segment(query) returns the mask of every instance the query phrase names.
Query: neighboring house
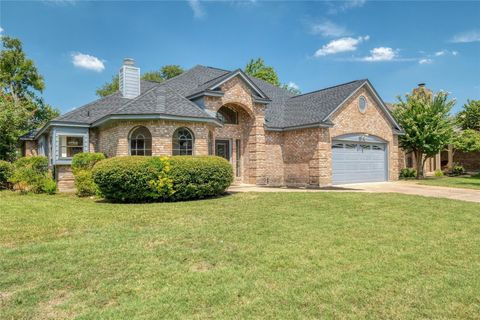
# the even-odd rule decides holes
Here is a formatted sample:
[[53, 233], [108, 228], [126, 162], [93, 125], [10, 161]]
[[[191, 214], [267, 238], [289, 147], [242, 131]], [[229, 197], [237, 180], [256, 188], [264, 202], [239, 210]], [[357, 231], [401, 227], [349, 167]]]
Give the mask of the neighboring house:
[[369, 81], [359, 80], [296, 96], [288, 91], [247, 75], [240, 70], [230, 71], [204, 66], [197, 66], [176, 77], [161, 83], [140, 80], [140, 72], [131, 59], [126, 59], [120, 71], [120, 90], [56, 118], [32, 135], [24, 137], [26, 155], [39, 154], [48, 156], [61, 188], [72, 187], [70, 164], [73, 155], [79, 152], [104, 152], [108, 157], [132, 155], [202, 155], [215, 154], [225, 158], [232, 163], [238, 183], [279, 186], [298, 186], [319, 187], [349, 183], [394, 180], [398, 178], [399, 167], [403, 166], [398, 147], [398, 136], [402, 131]]

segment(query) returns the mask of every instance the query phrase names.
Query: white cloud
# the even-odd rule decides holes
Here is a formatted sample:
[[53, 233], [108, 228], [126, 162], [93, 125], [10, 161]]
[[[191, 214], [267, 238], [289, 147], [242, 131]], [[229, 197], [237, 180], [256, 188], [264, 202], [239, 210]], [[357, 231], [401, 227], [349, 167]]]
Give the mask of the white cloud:
[[91, 70], [98, 72], [104, 71], [105, 67], [103, 61], [94, 56], [92, 56], [87, 54], [79, 53], [74, 53], [76, 54], [72, 54], [72, 62], [76, 67]]
[[[346, 11], [350, 9], [361, 7], [366, 3], [366, 0], [348, 0], [346, 1], [338, 1], [328, 2], [330, 8], [328, 11], [329, 14], [336, 14], [340, 12]], [[341, 3], [341, 6], [336, 4]]]
[[461, 43], [476, 42], [480, 41], [480, 30], [471, 30], [461, 33], [457, 34], [452, 38], [451, 42], [457, 43]]
[[433, 60], [428, 58], [424, 58], [419, 60], [419, 64], [430, 64], [434, 61]]
[[435, 52], [435, 54], [433, 55], [438, 56], [442, 56], [446, 54], [447, 52], [446, 50], [443, 50], [439, 51]]
[[370, 56], [365, 57], [361, 60], [372, 62], [385, 61], [390, 61], [394, 60], [397, 56], [397, 53], [392, 48], [388, 47], [378, 47], [371, 50], [370, 51]]
[[345, 27], [337, 25], [334, 23], [330, 21], [325, 21], [325, 22], [317, 24], [313, 24], [311, 27], [311, 31], [313, 34], [320, 35], [324, 37], [339, 37], [343, 36], [348, 35], [349, 32], [347, 31]]
[[4, 30], [1, 26], [0, 29], [0, 33], [3, 33]]
[[457, 56], [458, 55], [458, 51], [452, 51], [452, 55]]
[[286, 85], [290, 88], [294, 88], [293, 89], [299, 90], [299, 86], [295, 83], [291, 81]]
[[206, 14], [204, 9], [200, 3], [200, 0], [188, 0], [189, 5], [191, 8], [194, 14], [194, 17], [198, 19], [200, 19], [204, 17], [205, 15]]
[[351, 37], [346, 37], [330, 41], [330, 42], [323, 46], [315, 52], [314, 56], [319, 57], [344, 52], [348, 52], [357, 50], [357, 47], [360, 43], [369, 39], [368, 35], [364, 37], [353, 38]]

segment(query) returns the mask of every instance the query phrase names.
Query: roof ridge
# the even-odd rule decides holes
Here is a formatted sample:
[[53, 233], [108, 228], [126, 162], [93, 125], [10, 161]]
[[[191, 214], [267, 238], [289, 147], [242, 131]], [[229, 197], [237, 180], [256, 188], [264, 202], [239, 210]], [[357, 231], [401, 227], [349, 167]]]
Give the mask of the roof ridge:
[[132, 99], [118, 108], [119, 109], [116, 109], [117, 112], [124, 109], [124, 108], [133, 103], [140, 99], [139, 98], [144, 96], [149, 93], [153, 90], [157, 88], [158, 87], [159, 87], [164, 83], [158, 83], [158, 85], [151, 88], [147, 90], [143, 93], [140, 94], [136, 97]]
[[296, 95], [290, 98], [292, 99], [298, 97], [307, 95], [311, 94], [316, 93], [330, 89], [336, 88], [342, 86], [350, 84], [357, 82], [365, 82], [369, 80], [367, 79], [357, 79], [359, 80], [348, 81], [350, 82], [343, 83], [328, 87], [313, 91], [297, 95]]

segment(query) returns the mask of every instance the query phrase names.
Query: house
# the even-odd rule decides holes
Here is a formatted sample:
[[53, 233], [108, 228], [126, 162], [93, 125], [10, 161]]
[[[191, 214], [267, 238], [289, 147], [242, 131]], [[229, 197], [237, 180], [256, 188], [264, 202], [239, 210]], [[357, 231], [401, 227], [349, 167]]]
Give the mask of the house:
[[369, 80], [358, 80], [300, 95], [295, 95], [286, 90], [245, 74], [240, 69], [231, 71], [199, 65], [161, 84], [140, 80], [140, 70], [131, 59], [125, 59], [120, 71], [120, 90], [56, 118], [39, 130], [23, 138], [25, 155], [37, 154], [48, 156], [61, 189], [73, 186], [70, 166], [73, 155], [80, 152], [104, 152], [108, 157], [132, 155], [205, 155], [214, 154], [225, 158], [233, 164], [237, 183], [277, 186], [296, 186], [319, 187], [350, 183], [396, 180], [403, 156], [398, 149], [398, 137], [402, 131]]

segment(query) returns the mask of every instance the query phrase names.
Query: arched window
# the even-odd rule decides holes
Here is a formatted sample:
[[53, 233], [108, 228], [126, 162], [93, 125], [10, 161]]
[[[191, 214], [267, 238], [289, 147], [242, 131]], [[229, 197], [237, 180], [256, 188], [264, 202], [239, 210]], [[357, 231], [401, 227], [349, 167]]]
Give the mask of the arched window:
[[238, 119], [237, 112], [234, 110], [230, 108], [223, 106], [217, 111], [217, 117], [222, 123], [227, 124], [238, 124]]
[[179, 128], [174, 132], [172, 140], [173, 150], [173, 155], [193, 155], [194, 138], [192, 133], [189, 129], [185, 128]]
[[131, 132], [130, 137], [130, 155], [148, 156], [152, 156], [152, 137], [150, 131], [145, 127], [141, 126], [136, 128]]

